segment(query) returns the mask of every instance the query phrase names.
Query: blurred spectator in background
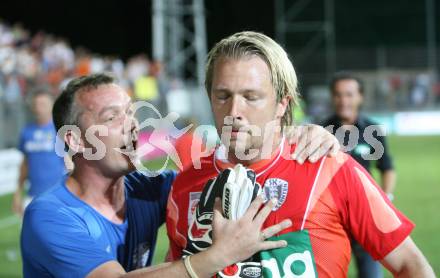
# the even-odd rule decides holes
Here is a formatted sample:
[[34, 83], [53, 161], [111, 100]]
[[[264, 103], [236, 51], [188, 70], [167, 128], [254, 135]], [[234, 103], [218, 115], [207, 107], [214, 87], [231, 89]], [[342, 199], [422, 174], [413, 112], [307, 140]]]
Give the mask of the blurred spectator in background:
[[[19, 150], [23, 153], [24, 157], [20, 169], [18, 184], [16, 191], [13, 198], [12, 210], [17, 214], [22, 215], [24, 209], [34, 197], [40, 194], [58, 182], [62, 180], [65, 173], [64, 159], [55, 153], [55, 146], [56, 134], [54, 125], [52, 121], [52, 116], [53, 96], [49, 93], [47, 88], [38, 88], [32, 96], [31, 105], [33, 113], [35, 117], [35, 122], [26, 126], [21, 132], [19, 144]], [[29, 180], [29, 189], [25, 198], [23, 198], [26, 180]]]
[[171, 90], [170, 81], [166, 75], [164, 69], [164, 67], [162, 63], [158, 61], [153, 61], [150, 65], [150, 75], [156, 79], [157, 80], [159, 96], [158, 104], [158, 108], [162, 113], [163, 114], [168, 114], [168, 109], [167, 100], [166, 98], [169, 91]]
[[25, 119], [25, 114], [21, 112], [23, 111], [22, 94], [22, 87], [18, 76], [13, 74], [5, 76], [4, 80], [3, 91], [4, 104], [3, 109], [3, 117], [9, 120], [4, 122], [4, 134], [8, 134], [7, 138], [5, 138], [5, 143], [6, 147], [15, 147], [18, 140], [18, 136], [21, 126], [23, 126]]
[[[373, 153], [378, 148], [367, 143], [365, 139], [365, 129], [370, 125], [378, 125], [359, 112], [363, 101], [363, 83], [359, 78], [348, 72], [342, 72], [335, 75], [330, 85], [331, 96], [334, 107], [335, 114], [326, 120], [322, 125], [335, 135], [343, 146], [356, 146], [348, 152], [352, 157], [366, 169], [371, 173], [371, 165], [370, 160], [366, 160], [363, 156]], [[377, 160], [376, 166], [379, 170], [381, 174], [381, 187], [391, 200], [393, 199], [393, 192], [395, 185], [395, 175], [391, 158], [385, 141], [385, 137], [377, 135], [377, 132], [373, 132], [373, 136], [378, 144], [382, 144], [384, 151], [382, 157]], [[372, 278], [383, 277], [382, 268], [381, 264], [377, 262], [356, 242], [352, 240], [352, 247], [358, 269], [358, 277]], [[357, 128], [359, 135], [356, 143], [348, 142], [350, 129], [349, 127], [345, 128], [346, 125]], [[343, 138], [340, 138], [336, 132], [340, 128], [344, 129]]]
[[414, 82], [413, 86], [411, 90], [410, 100], [413, 106], [414, 106], [418, 108], [423, 106], [427, 104], [428, 99], [429, 95], [430, 83], [431, 83], [430, 78], [428, 74], [418, 74], [415, 79]]
[[299, 125], [305, 123], [306, 119], [306, 115], [304, 111], [308, 110], [307, 109], [306, 107], [306, 103], [301, 97], [298, 101], [298, 103], [292, 110], [292, 117], [294, 120], [296, 125]]
[[435, 104], [440, 104], [440, 80], [438, 80], [434, 83], [433, 88], [435, 100]]
[[[48, 86], [50, 91], [56, 97], [61, 89], [73, 78], [99, 72], [110, 71], [117, 77], [120, 84], [133, 98], [150, 102], [163, 114], [167, 113], [166, 96], [170, 87], [169, 82], [163, 70], [164, 66], [159, 62], [149, 60], [147, 56], [143, 54], [134, 56], [125, 62], [114, 56], [106, 56], [95, 54], [82, 47], [73, 48], [65, 38], [59, 38], [41, 31], [31, 34], [19, 24], [11, 25], [0, 21], [0, 124], [5, 131], [0, 141], [0, 148], [15, 147], [21, 129], [26, 122], [27, 114], [23, 100], [29, 88], [42, 85]], [[143, 109], [138, 117], [142, 119], [148, 117], [156, 117], [156, 112]]]

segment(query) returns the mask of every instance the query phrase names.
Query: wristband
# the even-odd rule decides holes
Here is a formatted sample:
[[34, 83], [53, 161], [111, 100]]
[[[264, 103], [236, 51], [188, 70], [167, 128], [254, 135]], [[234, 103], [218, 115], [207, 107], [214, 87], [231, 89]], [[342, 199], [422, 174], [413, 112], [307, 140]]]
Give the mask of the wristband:
[[186, 257], [185, 257], [183, 261], [184, 265], [185, 268], [188, 274], [191, 278], [199, 278], [198, 276], [193, 269], [190, 262], [190, 257], [192, 256], [188, 256]]

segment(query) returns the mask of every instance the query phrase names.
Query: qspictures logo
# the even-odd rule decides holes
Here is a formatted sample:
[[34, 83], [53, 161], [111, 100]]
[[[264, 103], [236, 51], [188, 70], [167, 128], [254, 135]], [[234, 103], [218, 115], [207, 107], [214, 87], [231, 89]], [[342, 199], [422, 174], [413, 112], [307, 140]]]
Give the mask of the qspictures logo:
[[[164, 117], [150, 102], [138, 101], [129, 106], [130, 111], [120, 117], [124, 117], [122, 131], [118, 134], [105, 125], [93, 125], [83, 131], [77, 125], [64, 125], [57, 133], [55, 150], [60, 157], [66, 156], [65, 141], [65, 136], [69, 131], [88, 143], [75, 150], [69, 146], [67, 153], [72, 156], [80, 152], [83, 157], [88, 160], [100, 160], [105, 158], [109, 151], [116, 152], [127, 157], [137, 170], [142, 171], [147, 175], [153, 177], [158, 175], [164, 170], [168, 168], [171, 161], [176, 165], [178, 169], [183, 170], [182, 162], [175, 147], [174, 142], [194, 128], [192, 124], [180, 129], [175, 125], [180, 116], [177, 112], [171, 112]], [[252, 125], [238, 126], [230, 116], [224, 118], [223, 127], [217, 133], [211, 125], [200, 125], [192, 131], [192, 138], [191, 145], [187, 147], [190, 152], [192, 164], [195, 169], [201, 169], [201, 159], [212, 154], [220, 142], [225, 148], [224, 160], [228, 158], [232, 154], [243, 161], [255, 159], [258, 155], [261, 159], [269, 159], [272, 154], [272, 150], [275, 140], [274, 134], [280, 131], [280, 126], [274, 121], [268, 123], [263, 127]], [[365, 160], [377, 160], [381, 158], [384, 152], [384, 146], [377, 140], [377, 136], [385, 136], [382, 126], [374, 125], [366, 128], [364, 134], [360, 134], [355, 126], [348, 127], [342, 127], [340, 132], [336, 131], [336, 135], [352, 132], [348, 139], [348, 146], [342, 145], [344, 151], [350, 151], [350, 147], [356, 148], [359, 136], [363, 136], [369, 147], [367, 151], [363, 150], [361, 154]], [[164, 153], [164, 161], [158, 170], [152, 170], [145, 166], [142, 160], [150, 154], [158, 151]], [[138, 122], [135, 116], [142, 108], [155, 115]], [[295, 130], [303, 135], [312, 136], [314, 134], [307, 134], [307, 126], [285, 127], [285, 130]], [[142, 143], [139, 139], [139, 131], [148, 127], [151, 131], [147, 139]], [[103, 142], [105, 137], [111, 137], [124, 142], [115, 147]], [[261, 148], [252, 148], [250, 142], [260, 136], [264, 142]], [[287, 160], [292, 159], [288, 153], [283, 158]], [[232, 132], [236, 134], [235, 138], [231, 137]], [[216, 138], [212, 139], [213, 132]], [[232, 146], [231, 141], [235, 142]]]

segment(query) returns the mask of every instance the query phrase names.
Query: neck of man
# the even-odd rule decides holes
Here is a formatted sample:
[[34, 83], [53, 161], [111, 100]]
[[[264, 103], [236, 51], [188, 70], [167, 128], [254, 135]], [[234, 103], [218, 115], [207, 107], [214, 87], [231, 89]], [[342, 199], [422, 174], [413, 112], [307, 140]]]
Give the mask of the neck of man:
[[37, 118], [36, 123], [37, 121], [37, 125], [42, 126], [44, 126], [48, 124], [52, 121], [52, 118], [50, 117], [46, 118]]
[[341, 118], [341, 124], [344, 125], [354, 125], [356, 122], [358, 117], [358, 113], [355, 113], [349, 117], [347, 117]]
[[[235, 150], [230, 150], [228, 154], [228, 161], [235, 165], [239, 163], [245, 166], [249, 166], [264, 160], [271, 160], [274, 156], [279, 147], [282, 140], [282, 135], [280, 132], [276, 132], [273, 137], [272, 140], [266, 140], [263, 144], [258, 150], [258, 155], [251, 159], [245, 159], [245, 160], [238, 158], [235, 154]], [[265, 150], [264, 146], [267, 144], [270, 144], [269, 149], [270, 147], [269, 151]]]
[[112, 222], [120, 224], [125, 220], [125, 197], [124, 176], [112, 177], [107, 176], [99, 169], [87, 163], [75, 163], [75, 167], [73, 172], [67, 181], [66, 184], [69, 190], [80, 199], [92, 207]]

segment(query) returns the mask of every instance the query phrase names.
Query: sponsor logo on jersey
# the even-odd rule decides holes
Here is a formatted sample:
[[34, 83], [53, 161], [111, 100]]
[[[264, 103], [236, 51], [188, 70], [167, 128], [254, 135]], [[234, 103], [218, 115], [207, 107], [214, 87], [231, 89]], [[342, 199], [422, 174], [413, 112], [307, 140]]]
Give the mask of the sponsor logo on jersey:
[[307, 230], [302, 230], [300, 231], [287, 233], [282, 235], [269, 238], [269, 240], [287, 240], [288, 246], [286, 247], [260, 252], [261, 259], [261, 263], [263, 267], [263, 277], [267, 278], [284, 277], [295, 278], [293, 277], [312, 278], [317, 277], [317, 271], [309, 234]]
[[227, 267], [217, 274], [215, 277], [228, 278], [262, 278], [262, 266], [260, 262], [247, 261], [245, 262], [240, 262], [236, 264], [231, 265]]
[[246, 277], [253, 278], [262, 277], [262, 271], [261, 266], [248, 266], [244, 265], [242, 269], [242, 277]]
[[263, 188], [263, 197], [265, 201], [265, 202], [274, 198], [275, 198], [279, 201], [273, 209], [273, 212], [277, 210], [282, 206], [286, 199], [288, 192], [288, 182], [282, 179], [276, 178], [270, 178], [265, 181]]
[[[284, 258], [281, 269], [279, 267], [275, 258], [272, 258], [268, 260], [263, 260], [262, 264], [265, 269], [269, 271], [270, 274], [263, 277], [297, 277], [312, 278], [317, 277], [315, 271], [314, 265], [311, 253], [307, 250], [302, 253], [293, 253]], [[283, 273], [284, 275], [280, 274]]]

